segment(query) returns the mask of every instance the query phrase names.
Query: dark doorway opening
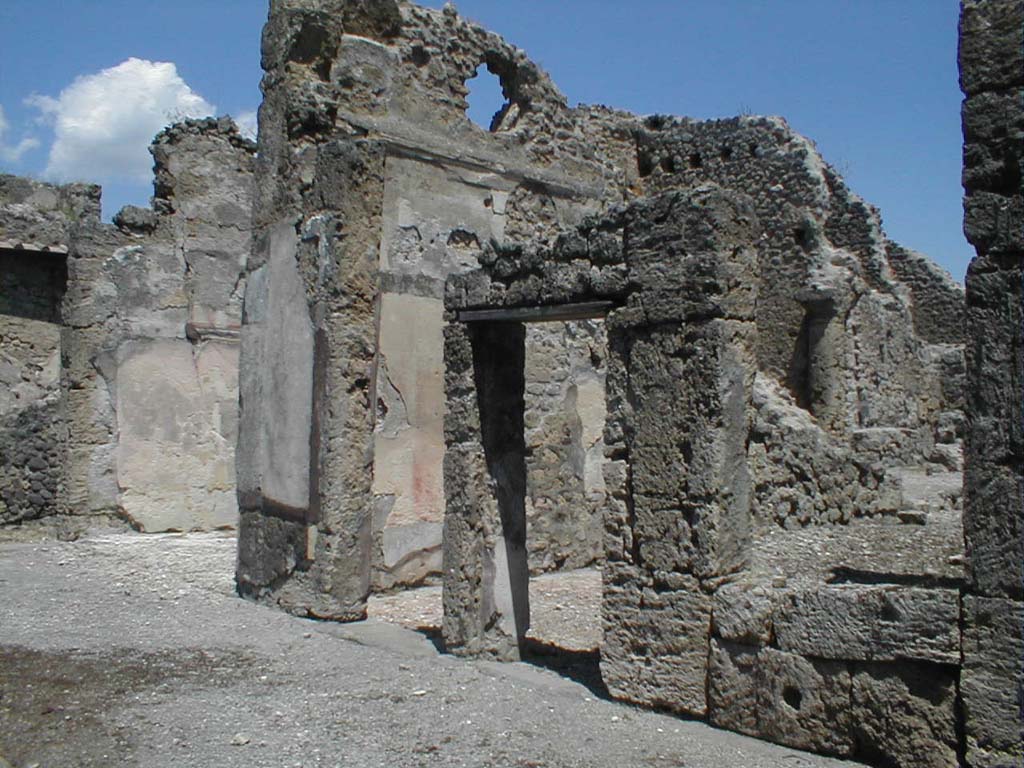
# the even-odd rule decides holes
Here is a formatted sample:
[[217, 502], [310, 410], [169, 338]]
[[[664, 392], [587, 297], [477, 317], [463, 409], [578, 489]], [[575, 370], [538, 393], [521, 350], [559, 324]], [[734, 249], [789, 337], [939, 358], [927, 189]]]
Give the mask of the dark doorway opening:
[[605, 414], [604, 367], [607, 345], [602, 321], [607, 305], [578, 306], [490, 312], [469, 318], [482, 441], [500, 517], [503, 541], [495, 548], [495, 583], [507, 582], [495, 591], [497, 603], [504, 594], [510, 605], [496, 606], [514, 625], [522, 660], [574, 679], [597, 696], [608, 696], [600, 671], [603, 513], [603, 438]]

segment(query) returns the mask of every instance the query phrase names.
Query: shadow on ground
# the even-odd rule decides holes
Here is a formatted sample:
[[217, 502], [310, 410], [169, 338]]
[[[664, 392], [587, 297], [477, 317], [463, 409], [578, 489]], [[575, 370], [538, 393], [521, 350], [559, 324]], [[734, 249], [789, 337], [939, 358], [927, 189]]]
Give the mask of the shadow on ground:
[[553, 671], [584, 686], [596, 697], [607, 700], [613, 700], [600, 674], [600, 652], [596, 650], [569, 650], [558, 646], [527, 638], [522, 649], [522, 662]]
[[238, 653], [197, 651], [141, 653], [128, 649], [113, 649], [108, 655], [71, 651], [51, 653], [17, 647], [0, 647], [0, 765], [44, 765], [101, 768], [128, 763], [133, 749], [131, 728], [114, 724], [107, 714], [141, 691], [155, 691], [157, 695], [172, 696], [180, 685], [207, 687], [239, 679], [252, 672], [252, 660]]
[[[552, 671], [559, 675], [582, 685], [590, 691], [595, 697], [609, 701], [613, 700], [601, 676], [600, 669], [600, 652], [596, 650], [572, 650], [527, 637], [522, 648], [521, 662]], [[446, 652], [441, 630], [433, 626], [421, 626], [415, 630], [426, 637], [441, 654]]]

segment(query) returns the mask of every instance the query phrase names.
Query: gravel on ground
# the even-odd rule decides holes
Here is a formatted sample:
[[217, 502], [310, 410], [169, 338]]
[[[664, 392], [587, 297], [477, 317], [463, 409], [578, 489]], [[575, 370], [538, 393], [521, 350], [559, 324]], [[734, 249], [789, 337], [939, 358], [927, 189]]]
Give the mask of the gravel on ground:
[[[537, 580], [535, 636], [544, 638], [542, 606], [550, 593], [551, 614], [569, 614], [580, 643], [562, 655], [537, 653], [531, 664], [461, 660], [438, 652], [435, 633], [412, 630], [376, 617], [348, 626], [301, 619], [237, 598], [233, 590], [235, 540], [228, 535], [168, 535], [108, 534], [88, 536], [76, 542], [7, 542], [0, 547], [0, 766], [53, 768], [110, 766], [250, 768], [254, 767], [507, 766], [515, 768], [756, 767], [785, 765], [794, 768], [857, 765], [775, 746], [679, 718], [610, 701], [578, 667], [593, 669], [597, 603], [571, 606], [571, 597], [584, 583], [596, 595], [596, 574], [569, 575], [581, 581], [573, 588]], [[436, 622], [436, 607], [419, 616], [404, 614], [410, 621]], [[567, 656], [577, 664], [549, 663]]]

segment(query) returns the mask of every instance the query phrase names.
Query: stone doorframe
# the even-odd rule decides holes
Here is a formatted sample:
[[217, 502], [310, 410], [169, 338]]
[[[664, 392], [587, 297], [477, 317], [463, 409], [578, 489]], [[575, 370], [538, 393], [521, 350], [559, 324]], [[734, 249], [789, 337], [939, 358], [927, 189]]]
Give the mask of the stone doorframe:
[[607, 301], [585, 304], [460, 312], [445, 332], [446, 393], [448, 405], [445, 424], [446, 454], [444, 466], [447, 505], [444, 532], [445, 577], [444, 584], [444, 626], [447, 647], [453, 652], [516, 659], [530, 622], [526, 507], [527, 479], [525, 429], [526, 322], [551, 322], [603, 318], [614, 305]]
[[446, 293], [445, 362], [446, 412], [445, 419], [444, 640], [449, 652], [517, 660], [529, 620], [524, 498], [523, 377], [525, 322], [607, 317], [608, 357], [605, 479], [611, 499], [605, 516], [602, 673], [610, 689], [638, 684], [629, 648], [637, 641], [650, 646], [652, 663], [646, 674], [673, 680], [673, 705], [697, 713], [705, 711], [710, 601], [702, 584], [743, 566], [749, 537], [749, 485], [744, 458], [746, 432], [745, 413], [755, 366], [749, 355], [757, 272], [754, 268], [756, 219], [746, 198], [707, 188], [646, 198], [588, 223], [549, 246], [490, 247], [481, 258], [481, 270], [449, 280]]

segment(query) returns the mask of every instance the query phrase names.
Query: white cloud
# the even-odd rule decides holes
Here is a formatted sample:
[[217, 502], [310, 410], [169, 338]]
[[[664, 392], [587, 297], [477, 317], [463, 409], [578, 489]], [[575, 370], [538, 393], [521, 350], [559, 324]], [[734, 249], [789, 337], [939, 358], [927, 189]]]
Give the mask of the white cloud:
[[257, 136], [258, 120], [256, 111], [243, 111], [234, 118], [239, 128], [241, 134], [248, 139], [255, 140]]
[[38, 147], [40, 143], [37, 139], [30, 137], [24, 138], [16, 144], [12, 145], [7, 143], [7, 133], [10, 127], [2, 106], [0, 106], [0, 160], [11, 163], [16, 162], [27, 152]]
[[130, 58], [122, 63], [94, 74], [80, 76], [57, 97], [34, 95], [25, 101], [40, 110], [42, 118], [54, 124], [55, 138], [43, 176], [60, 181], [83, 180], [95, 181], [120, 180], [147, 182], [151, 177], [152, 160], [147, 150], [153, 137], [168, 124], [186, 117], [204, 117], [214, 113], [215, 107], [193, 91], [178, 74], [175, 64]]

